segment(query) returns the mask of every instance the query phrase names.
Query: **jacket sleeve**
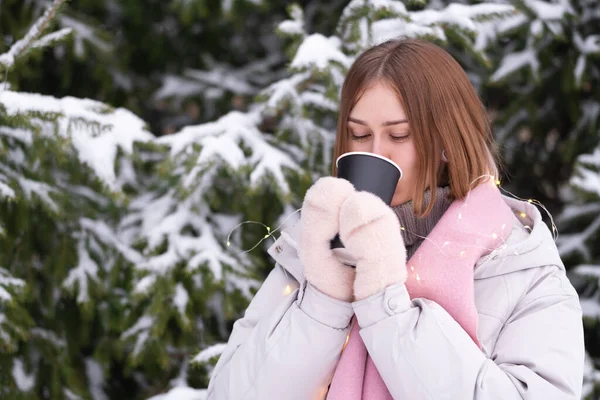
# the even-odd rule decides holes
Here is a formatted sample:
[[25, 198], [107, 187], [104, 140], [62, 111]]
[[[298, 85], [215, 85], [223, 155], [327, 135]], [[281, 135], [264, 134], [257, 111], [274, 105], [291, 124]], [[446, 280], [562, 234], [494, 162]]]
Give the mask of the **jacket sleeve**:
[[351, 304], [327, 296], [306, 282], [298, 283], [281, 265], [277, 264], [252, 300], [243, 317], [235, 322], [228, 343], [213, 372], [207, 392], [207, 400], [278, 399], [306, 399], [323, 398], [347, 337], [353, 312]]
[[494, 348], [486, 356], [456, 321], [436, 303], [423, 299], [410, 300], [405, 285], [394, 285], [371, 297], [353, 304], [361, 329], [361, 336], [374, 363], [393, 397], [399, 399], [473, 399], [480, 400], [503, 399], [580, 399], [583, 375], [584, 353], [582, 315], [578, 297], [563, 270], [553, 266], [543, 267], [544, 272], [521, 299], [502, 327]]

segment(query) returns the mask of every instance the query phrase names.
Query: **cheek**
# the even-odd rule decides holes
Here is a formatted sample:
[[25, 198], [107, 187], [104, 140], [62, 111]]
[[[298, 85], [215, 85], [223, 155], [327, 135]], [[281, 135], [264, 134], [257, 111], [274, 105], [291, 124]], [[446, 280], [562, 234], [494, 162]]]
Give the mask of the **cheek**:
[[417, 161], [416, 152], [412, 151], [412, 149], [405, 149], [408, 151], [400, 151], [393, 155], [392, 160], [397, 164], [398, 164], [403, 171], [413, 171], [416, 167]]
[[403, 173], [403, 177], [399, 183], [399, 185], [403, 184], [408, 185], [412, 185], [414, 180], [416, 179], [417, 161], [416, 150], [415, 152], [414, 146], [410, 146], [410, 149], [407, 145], [407, 148], [403, 149], [394, 155], [392, 159], [401, 169]]

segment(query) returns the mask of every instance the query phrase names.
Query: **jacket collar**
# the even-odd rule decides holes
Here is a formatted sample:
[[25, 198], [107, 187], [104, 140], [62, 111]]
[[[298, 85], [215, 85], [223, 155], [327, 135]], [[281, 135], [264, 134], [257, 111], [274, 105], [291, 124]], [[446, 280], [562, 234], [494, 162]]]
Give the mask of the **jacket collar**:
[[547, 225], [543, 222], [541, 214], [537, 208], [531, 203], [503, 196], [505, 201], [513, 211], [515, 218], [512, 231], [504, 245], [479, 261], [475, 267], [475, 279], [481, 279], [548, 265], [555, 265], [565, 269], [552, 236]]

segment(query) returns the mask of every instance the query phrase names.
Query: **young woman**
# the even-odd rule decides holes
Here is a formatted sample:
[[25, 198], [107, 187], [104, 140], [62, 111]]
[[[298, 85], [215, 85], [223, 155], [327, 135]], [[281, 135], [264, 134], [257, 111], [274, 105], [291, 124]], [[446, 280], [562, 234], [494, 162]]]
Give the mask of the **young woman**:
[[[320, 178], [306, 193], [299, 223], [284, 232], [269, 251], [277, 263], [244, 314], [235, 324], [230, 340], [216, 367], [208, 389], [208, 399], [495, 399], [580, 399], [584, 356], [582, 317], [578, 296], [567, 278], [551, 232], [531, 202], [522, 202], [499, 194], [493, 143], [484, 108], [461, 67], [442, 48], [420, 40], [396, 40], [377, 45], [360, 55], [348, 72], [341, 94], [335, 156], [354, 151], [371, 153], [393, 160], [403, 171], [390, 208], [373, 194], [357, 191], [348, 181], [333, 177]], [[330, 241], [338, 232], [347, 250], [356, 258], [355, 268], [340, 263], [330, 249]]]

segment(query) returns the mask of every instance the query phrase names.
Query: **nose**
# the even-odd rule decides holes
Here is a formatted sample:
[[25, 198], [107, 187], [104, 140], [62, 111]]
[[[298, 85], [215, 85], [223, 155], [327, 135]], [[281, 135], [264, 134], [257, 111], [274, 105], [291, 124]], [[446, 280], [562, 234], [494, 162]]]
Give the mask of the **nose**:
[[387, 158], [389, 158], [389, 152], [387, 148], [383, 142], [382, 142], [381, 138], [376, 136], [372, 142], [372, 145], [370, 151], [371, 153]]

